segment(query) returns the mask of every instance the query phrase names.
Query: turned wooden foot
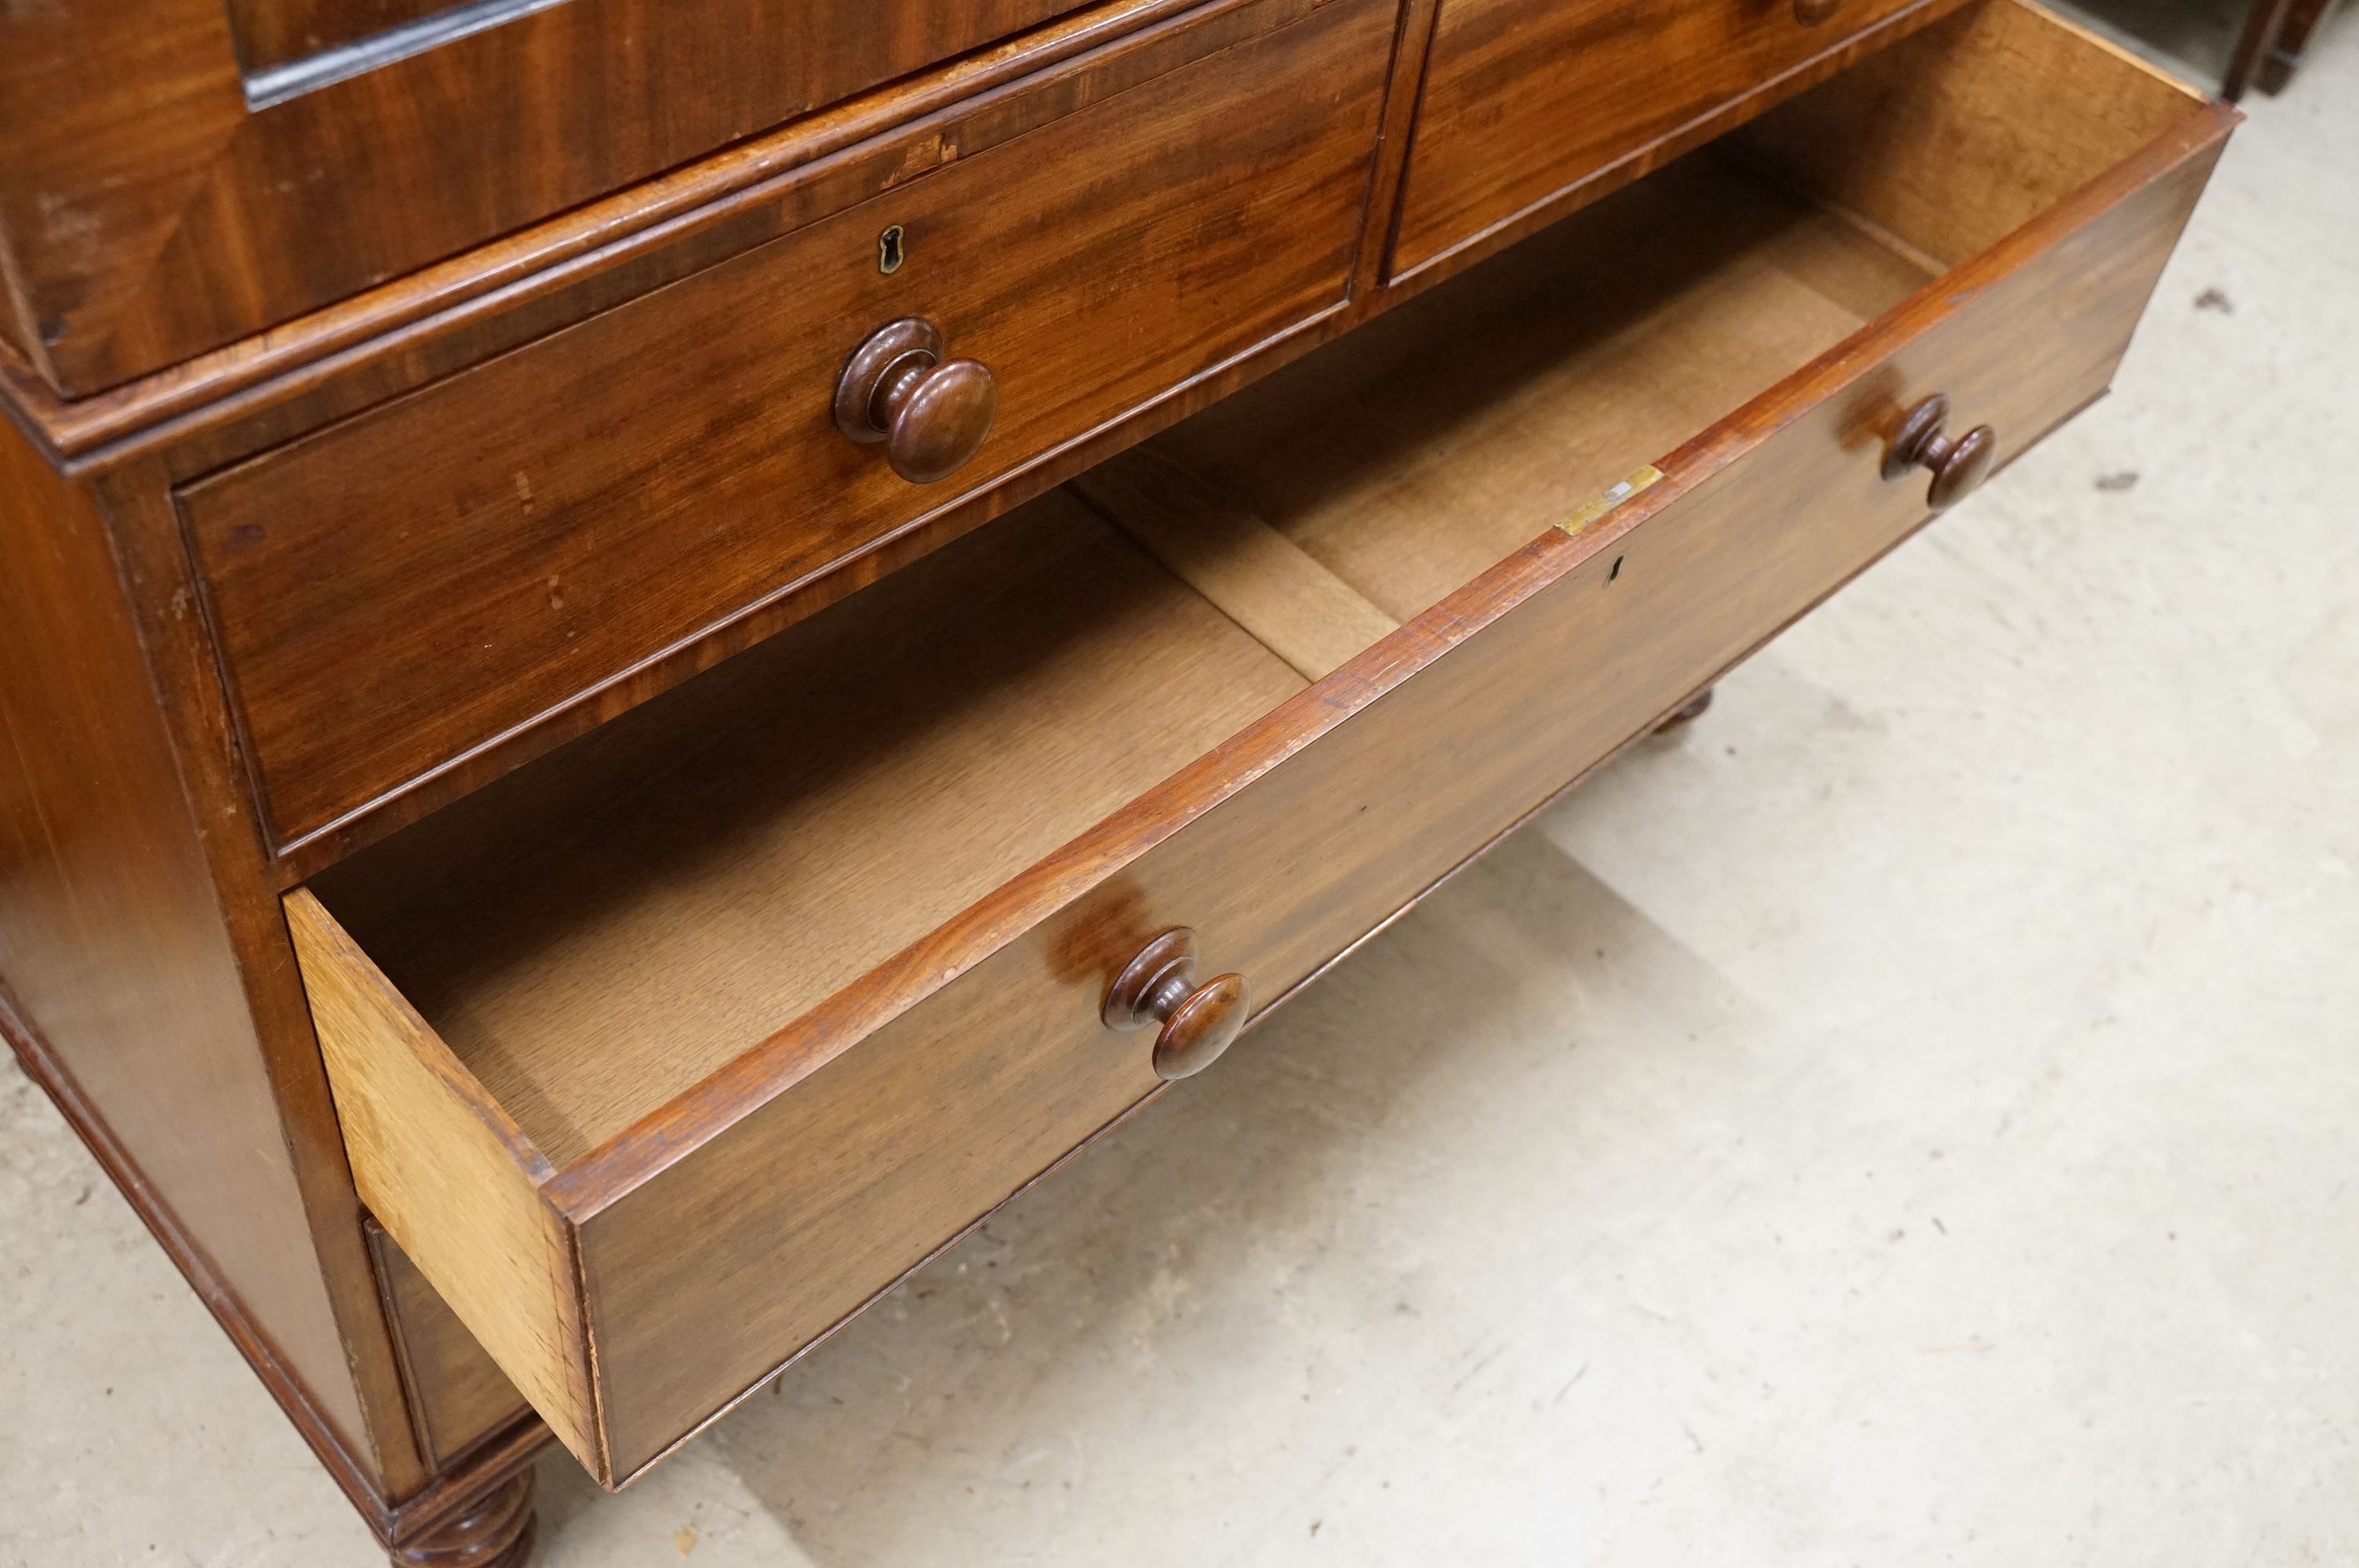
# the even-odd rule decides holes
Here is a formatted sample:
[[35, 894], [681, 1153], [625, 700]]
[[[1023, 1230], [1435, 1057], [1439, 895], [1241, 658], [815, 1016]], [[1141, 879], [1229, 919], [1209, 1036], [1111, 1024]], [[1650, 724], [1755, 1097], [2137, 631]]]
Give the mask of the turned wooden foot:
[[535, 1543], [537, 1519], [534, 1509], [534, 1473], [528, 1467], [504, 1483], [475, 1504], [425, 1536], [391, 1551], [392, 1562], [399, 1568], [524, 1568]]
[[1708, 686], [1692, 697], [1684, 705], [1661, 721], [1657, 728], [1657, 733], [1669, 731], [1691, 721], [1704, 713], [1712, 704], [1715, 688]]

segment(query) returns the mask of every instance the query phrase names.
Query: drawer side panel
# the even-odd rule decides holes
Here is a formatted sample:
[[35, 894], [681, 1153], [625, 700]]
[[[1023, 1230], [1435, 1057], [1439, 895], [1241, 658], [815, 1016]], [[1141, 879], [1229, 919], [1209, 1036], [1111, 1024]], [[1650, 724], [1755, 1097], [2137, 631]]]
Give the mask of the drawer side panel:
[[[2031, 5], [1997, 0], [1966, 8], [1845, 71], [1839, 81], [1780, 106], [1745, 128], [1736, 140], [1793, 180], [1946, 265], [1957, 265], [2069, 196], [2096, 168], [2120, 164], [2201, 101], [2191, 90], [2114, 46]], [[2060, 102], [2074, 105], [2069, 117], [2052, 111]]]
[[590, 1383], [571, 1234], [537, 1189], [548, 1168], [503, 1112], [481, 1097], [459, 1063], [308, 890], [299, 889], [283, 901], [360, 1198], [571, 1450], [595, 1474], [604, 1473], [604, 1454]]

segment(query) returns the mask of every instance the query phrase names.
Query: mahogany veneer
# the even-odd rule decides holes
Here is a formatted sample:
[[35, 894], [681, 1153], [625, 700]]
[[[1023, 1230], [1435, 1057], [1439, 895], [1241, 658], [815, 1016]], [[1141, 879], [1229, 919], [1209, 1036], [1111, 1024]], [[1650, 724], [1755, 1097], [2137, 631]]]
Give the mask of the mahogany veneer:
[[[900, 137], [883, 193], [496, 361], [189, 486], [179, 501], [259, 788], [280, 841], [295, 843], [476, 751], [598, 697], [615, 678], [1133, 410], [1343, 304], [1361, 215], [1392, 17], [1383, 0], [1335, 0], [1303, 19], [1240, 44], [1208, 22], [1179, 31], [1174, 44], [1212, 52], [1075, 109], [1075, 72]], [[912, 483], [876, 449], [839, 431], [838, 378], [875, 330], [904, 318], [921, 318], [997, 378], [996, 420], [944, 483]], [[1266, 0], [1234, 11], [1267, 28], [1307, 7]], [[904, 264], [884, 273], [877, 243], [898, 227]]]
[[[962, 0], [956, 5], [886, 5], [861, 0], [589, 0], [454, 5], [440, 0], [131, 0], [101, 7], [14, 5], [0, 22], [0, 229], [11, 255], [8, 337], [59, 392], [87, 395], [212, 348], [682, 164], [804, 114], [1080, 8], [1082, 0]], [[1100, 8], [1099, 30], [1168, 7], [1147, 3]]]
[[[639, 1474], [1030, 1182], [1192, 1071], [1514, 825], [1658, 724], [1693, 716], [1722, 673], [2104, 390], [2234, 115], [2020, 0], [999, 0], [938, 7], [605, 0], [455, 13], [429, 0], [144, 0], [117, 18], [35, 9], [0, 21], [0, 243], [11, 287], [0, 390], [22, 434], [0, 441], [0, 1021], [400, 1563], [520, 1563], [533, 1544], [527, 1462], [551, 1432], [609, 1487]], [[458, 93], [478, 103], [476, 145], [397, 134]], [[783, 70], [743, 37], [794, 38]]]

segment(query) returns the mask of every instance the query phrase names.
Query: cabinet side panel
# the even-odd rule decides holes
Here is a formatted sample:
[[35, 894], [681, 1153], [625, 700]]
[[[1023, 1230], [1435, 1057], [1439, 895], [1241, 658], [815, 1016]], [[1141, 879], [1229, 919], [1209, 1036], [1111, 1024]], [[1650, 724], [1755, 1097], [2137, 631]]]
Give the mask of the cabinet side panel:
[[223, 919], [114, 568], [101, 517], [86, 492], [60, 481], [13, 429], [0, 426], [0, 975], [7, 1033], [30, 1074], [53, 1094], [230, 1333], [285, 1400], [307, 1401], [347, 1455], [367, 1453], [363, 1417]]

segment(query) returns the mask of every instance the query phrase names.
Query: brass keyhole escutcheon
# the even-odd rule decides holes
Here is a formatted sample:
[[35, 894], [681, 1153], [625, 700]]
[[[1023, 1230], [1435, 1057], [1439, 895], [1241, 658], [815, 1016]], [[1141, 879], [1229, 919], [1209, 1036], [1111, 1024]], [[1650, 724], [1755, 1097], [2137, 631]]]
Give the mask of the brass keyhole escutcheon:
[[906, 259], [906, 240], [904, 225], [895, 224], [884, 230], [877, 240], [877, 265], [880, 274], [890, 276], [899, 270]]

